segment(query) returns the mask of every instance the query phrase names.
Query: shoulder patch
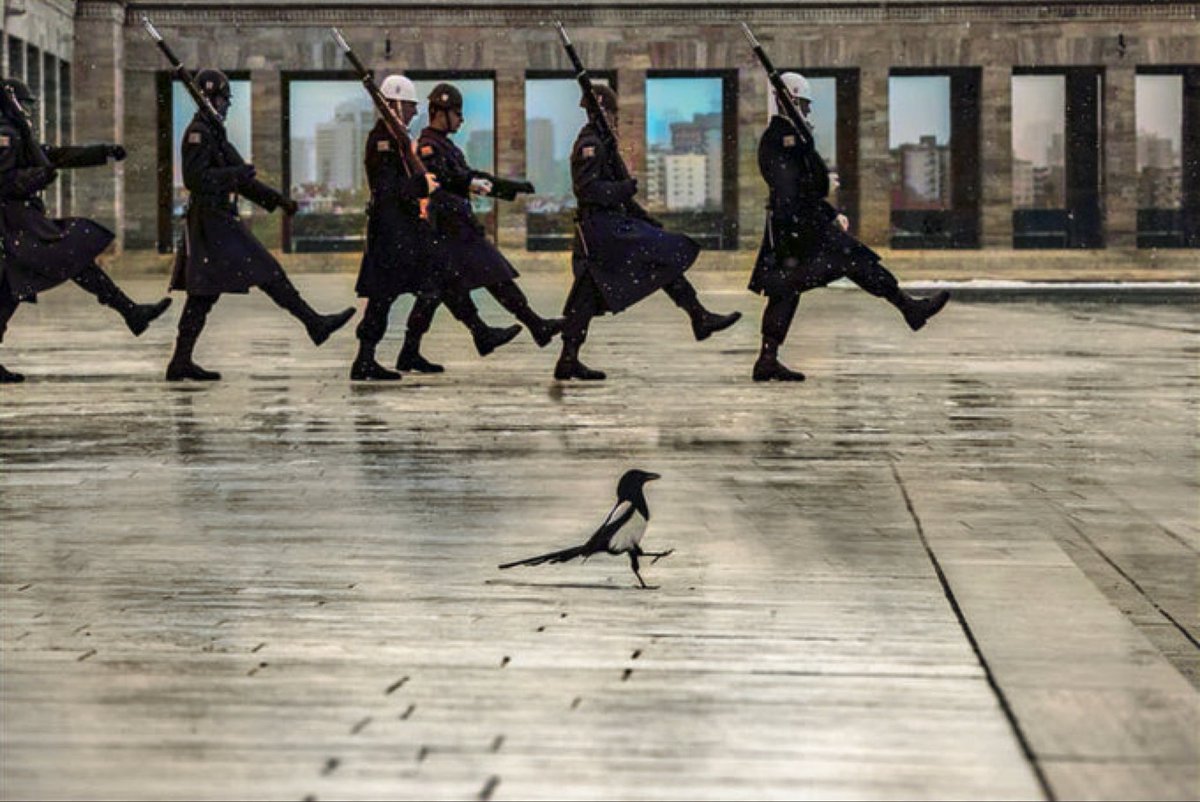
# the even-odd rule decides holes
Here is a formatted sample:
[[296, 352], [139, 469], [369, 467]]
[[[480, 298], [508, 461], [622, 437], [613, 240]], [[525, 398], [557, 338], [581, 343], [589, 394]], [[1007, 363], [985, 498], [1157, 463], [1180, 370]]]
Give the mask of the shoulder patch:
[[796, 135], [785, 135], [782, 139], [783, 147], [796, 147]]
[[381, 152], [391, 151], [391, 141], [384, 139], [382, 139], [377, 142], [377, 150]]
[[434, 150], [431, 145], [425, 145], [420, 147], [420, 155], [424, 156], [428, 156], [433, 154]]
[[581, 154], [583, 158], [595, 158], [595, 146], [585, 146], [581, 148]]
[[202, 139], [202, 134], [198, 131], [194, 131], [189, 133], [187, 139], [188, 143], [193, 144], [197, 144], [201, 143]]

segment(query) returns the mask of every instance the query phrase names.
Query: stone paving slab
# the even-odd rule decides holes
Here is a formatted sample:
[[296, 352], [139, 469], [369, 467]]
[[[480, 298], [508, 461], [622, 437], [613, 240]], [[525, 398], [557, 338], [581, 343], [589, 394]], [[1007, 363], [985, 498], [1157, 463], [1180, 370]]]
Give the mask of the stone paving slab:
[[[697, 276], [715, 308], [740, 308], [753, 319], [701, 345], [665, 298], [596, 324], [584, 358], [611, 373], [601, 386], [556, 385], [548, 376], [554, 356], [522, 338], [484, 361], [469, 354], [467, 336], [445, 315], [436, 322], [426, 348], [449, 372], [388, 386], [352, 385], [344, 378], [355, 343], [344, 333], [319, 350], [261, 295], [222, 300], [198, 356], [228, 379], [208, 388], [159, 381], [173, 332], [162, 325], [136, 341], [81, 293], [65, 287], [17, 314], [2, 360], [32, 377], [0, 398], [0, 798], [836, 798], [1195, 798], [1197, 790], [1196, 620], [1197, 472], [1198, 333], [1194, 307], [1088, 304], [954, 305], [915, 337], [886, 306], [862, 294], [830, 289], [805, 299], [785, 358], [811, 375], [800, 387], [749, 383], [760, 304], [729, 275]], [[496, 564], [583, 538], [607, 511], [617, 475], [633, 464], [657, 471], [647, 546], [677, 551], [643, 572], [660, 589], [640, 592], [621, 559], [497, 572]], [[352, 278], [338, 275], [297, 277], [323, 308], [349, 297]], [[554, 309], [566, 288], [566, 277], [538, 272], [523, 279], [538, 309]], [[398, 349], [404, 306], [398, 309], [381, 355]], [[159, 283], [129, 280], [134, 296], [152, 297]]]

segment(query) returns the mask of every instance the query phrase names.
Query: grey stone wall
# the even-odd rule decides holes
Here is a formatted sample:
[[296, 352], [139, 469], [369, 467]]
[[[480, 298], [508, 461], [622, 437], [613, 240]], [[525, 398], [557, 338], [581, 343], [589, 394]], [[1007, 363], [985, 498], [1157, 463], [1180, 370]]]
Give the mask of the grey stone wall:
[[[94, 97], [76, 116], [92, 134], [123, 135], [133, 152], [110, 194], [88, 189], [96, 206], [123, 221], [128, 247], [153, 248], [157, 209], [154, 82], [164, 63], [137, 21], [148, 12], [186, 63], [252, 72], [254, 155], [262, 176], [277, 181], [282, 174], [279, 99], [281, 71], [344, 68], [329, 39], [328, 25], [341, 25], [367, 63], [383, 71], [406, 69], [487, 69], [496, 73], [498, 171], [524, 174], [524, 74], [526, 70], [569, 68], [549, 21], [557, 17], [567, 24], [586, 63], [595, 70], [616, 69], [622, 97], [621, 135], [632, 170], [644, 166], [645, 74], [648, 69], [738, 69], [738, 212], [742, 248], [757, 247], [766, 193], [755, 164], [755, 146], [764, 122], [765, 80], [734, 23], [751, 23], [780, 67], [860, 68], [860, 232], [868, 243], [885, 246], [891, 233], [887, 94], [890, 68], [981, 66], [983, 77], [981, 137], [983, 175], [982, 244], [987, 249], [1011, 248], [1011, 69], [1016, 66], [1103, 66], [1106, 71], [1103, 114], [1106, 241], [1111, 246], [1132, 246], [1136, 226], [1133, 81], [1137, 65], [1200, 63], [1200, 3], [1118, 4], [949, 3], [936, 6], [836, 5], [746, 8], [702, 4], [590, 9], [463, 5], [448, 8], [324, 7], [320, 3], [189, 8], [187, 3], [127, 3], [81, 0], [75, 60]], [[524, 208], [519, 204], [499, 204], [501, 244], [518, 247], [524, 243]], [[391, 33], [392, 56], [384, 60], [384, 31]]]

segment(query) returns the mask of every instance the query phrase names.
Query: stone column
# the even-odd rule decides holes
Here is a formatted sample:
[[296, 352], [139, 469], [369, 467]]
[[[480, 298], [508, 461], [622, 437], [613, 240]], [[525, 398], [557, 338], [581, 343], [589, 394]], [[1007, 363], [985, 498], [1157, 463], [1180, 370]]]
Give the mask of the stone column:
[[[496, 57], [502, 61], [496, 65], [495, 98], [496, 120], [496, 175], [504, 178], [523, 177], [526, 173], [524, 69], [525, 52], [496, 51]], [[498, 218], [497, 241], [502, 248], [524, 249], [526, 234], [524, 195], [520, 195], [514, 202], [496, 201]]]
[[[126, 4], [121, 0], [78, 0], [75, 27], [75, 57], [72, 67], [74, 118], [74, 140], [78, 143], [120, 143], [124, 141], [124, 95], [123, 86], [125, 63], [123, 31]], [[74, 177], [74, 208], [115, 231], [118, 251], [124, 246], [124, 165], [118, 162], [115, 166], [78, 171]]]
[[1013, 247], [1012, 138], [1011, 70], [1007, 65], [993, 64], [982, 69], [980, 138], [981, 142], [982, 177], [981, 246], [987, 249], [1009, 249]]
[[[290, 195], [290, 188], [283, 185], [284, 174], [283, 163], [281, 80], [279, 69], [272, 67], [268, 69], [264, 56], [252, 56], [249, 60], [251, 87], [251, 153], [245, 155], [256, 167], [257, 177], [265, 183], [278, 189], [286, 195]], [[282, 212], [268, 213], [244, 201], [243, 207], [252, 207], [252, 229], [265, 246], [271, 249], [282, 248], [282, 228], [284, 216]]]
[[739, 249], [756, 250], [761, 242], [765, 219], [768, 188], [760, 174], [757, 157], [758, 145], [766, 123], [767, 95], [767, 79], [757, 62], [739, 62], [738, 123], [739, 130], [738, 149], [738, 191]]
[[859, 235], [863, 242], [873, 247], [886, 247], [890, 245], [891, 179], [891, 157], [889, 151], [888, 106], [888, 67], [882, 63], [872, 63], [863, 66], [860, 76], [861, 103], [859, 176], [860, 180]]
[[1135, 111], [1135, 69], [1132, 65], [1108, 66], [1105, 72], [1102, 116], [1104, 148], [1103, 158], [1104, 192], [1105, 245], [1110, 248], [1136, 248], [1137, 220], [1137, 185]]
[[644, 176], [646, 165], [646, 70], [650, 68], [649, 57], [643, 53], [627, 52], [617, 48], [614, 61], [619, 97], [618, 137], [621, 144], [622, 155], [634, 176], [639, 178], [639, 194], [644, 198], [646, 187]]

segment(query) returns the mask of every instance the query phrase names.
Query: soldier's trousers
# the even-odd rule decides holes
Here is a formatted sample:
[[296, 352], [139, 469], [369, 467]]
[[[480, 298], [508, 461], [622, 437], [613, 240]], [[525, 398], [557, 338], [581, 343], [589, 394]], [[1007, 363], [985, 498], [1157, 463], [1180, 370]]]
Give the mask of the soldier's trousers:
[[[113, 309], [126, 318], [134, 308], [135, 304], [98, 265], [93, 264], [71, 279], [80, 287], [95, 297], [99, 303]], [[20, 302], [12, 296], [6, 277], [0, 284], [0, 342], [2, 342], [9, 321], [15, 313]]]
[[[439, 293], [421, 293], [417, 295], [407, 320], [405, 348], [419, 347], [420, 341], [431, 326], [435, 313], [440, 305], [445, 304], [453, 316], [474, 334], [487, 328], [468, 292], [448, 286]], [[356, 330], [356, 335], [362, 344], [373, 346], [381, 341], [387, 330], [390, 309], [400, 295], [370, 296], [362, 319]]]
[[[763, 315], [761, 329], [764, 349], [774, 351], [784, 342], [796, 313], [802, 290], [798, 289], [769, 296]], [[899, 308], [907, 298], [900, 288], [896, 277], [878, 261], [859, 261], [855, 260], [841, 273], [871, 295], [883, 298]]]
[[545, 320], [532, 310], [524, 293], [515, 282], [510, 280], [497, 285], [491, 285], [486, 288], [499, 304], [530, 330], [534, 330], [546, 324]]
[[[175, 352], [172, 362], [186, 363], [191, 361], [195, 345], [204, 328], [208, 315], [219, 299], [221, 295], [201, 295], [189, 293], [179, 321]], [[261, 285], [260, 289], [278, 305], [309, 327], [315, 324], [320, 316], [301, 296], [290, 280], [284, 275], [271, 282]]]
[[[577, 277], [568, 298], [562, 335], [565, 355], [574, 356], [585, 341], [591, 320], [604, 308], [602, 295], [590, 273], [585, 271]], [[705, 312], [694, 287], [684, 275], [661, 288], [670, 298], [694, 320]]]

